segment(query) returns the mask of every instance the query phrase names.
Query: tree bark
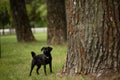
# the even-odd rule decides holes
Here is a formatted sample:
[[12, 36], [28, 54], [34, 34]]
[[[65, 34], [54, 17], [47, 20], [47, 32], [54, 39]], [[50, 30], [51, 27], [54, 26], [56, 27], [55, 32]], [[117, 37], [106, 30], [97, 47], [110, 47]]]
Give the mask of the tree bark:
[[67, 54], [66, 63], [63, 68], [62, 73], [73, 74], [86, 74], [94, 76], [96, 80], [103, 80], [106, 78], [110, 77], [110, 78], [106, 80], [113, 80], [113, 78], [117, 78], [119, 75], [119, 80], [120, 78], [120, 1], [118, 0], [74, 0], [66, 0], [67, 17], [67, 21], [68, 45], [68, 50]]
[[66, 19], [65, 8], [65, 4], [64, 0], [47, 0], [47, 14], [48, 28], [48, 34], [47, 38], [48, 40], [48, 44], [60, 44], [64, 43], [67, 39], [67, 32]]
[[15, 24], [16, 32], [18, 42], [30, 42], [35, 41], [35, 39], [32, 33], [30, 23], [29, 25], [29, 20], [27, 14], [25, 5], [25, 1], [23, 0], [10, 0], [10, 5], [12, 12], [13, 19]]

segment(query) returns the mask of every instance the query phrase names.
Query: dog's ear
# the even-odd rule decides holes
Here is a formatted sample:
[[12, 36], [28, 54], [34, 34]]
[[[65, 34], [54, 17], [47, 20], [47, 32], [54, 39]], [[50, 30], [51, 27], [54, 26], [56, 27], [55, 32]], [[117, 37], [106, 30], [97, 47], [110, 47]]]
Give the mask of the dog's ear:
[[42, 51], [46, 48], [44, 47], [40, 49], [42, 50], [40, 51]]

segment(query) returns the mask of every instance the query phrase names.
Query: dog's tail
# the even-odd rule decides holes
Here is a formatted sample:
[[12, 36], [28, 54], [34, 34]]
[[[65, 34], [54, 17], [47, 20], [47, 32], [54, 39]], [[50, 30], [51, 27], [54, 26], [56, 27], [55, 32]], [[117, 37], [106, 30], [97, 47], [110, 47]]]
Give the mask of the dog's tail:
[[36, 56], [35, 52], [32, 51], [31, 54], [33, 58]]

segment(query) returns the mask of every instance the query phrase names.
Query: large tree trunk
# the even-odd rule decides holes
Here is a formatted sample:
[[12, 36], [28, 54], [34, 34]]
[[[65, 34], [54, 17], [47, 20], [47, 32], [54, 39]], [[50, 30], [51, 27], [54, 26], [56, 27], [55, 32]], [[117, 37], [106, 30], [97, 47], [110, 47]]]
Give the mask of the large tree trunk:
[[67, 11], [67, 20], [68, 46], [68, 50], [67, 54], [66, 63], [63, 68], [62, 72], [69, 74], [89, 74], [94, 76], [96, 80], [102, 80], [106, 78], [106, 77], [110, 77], [111, 78], [106, 80], [111, 80], [118, 75], [120, 80], [120, 0], [76, 0], [77, 1], [72, 0], [68, 0], [66, 1]]
[[10, 4], [12, 12], [13, 19], [15, 24], [16, 29], [16, 33], [18, 42], [28, 42], [35, 41], [35, 39], [32, 33], [30, 23], [29, 25], [29, 20], [27, 14], [25, 5], [25, 1], [23, 0], [10, 0]]
[[48, 44], [60, 44], [64, 43], [67, 39], [67, 30], [66, 21], [65, 6], [64, 0], [47, 0], [47, 14], [48, 28], [48, 35], [47, 40], [48, 38]]

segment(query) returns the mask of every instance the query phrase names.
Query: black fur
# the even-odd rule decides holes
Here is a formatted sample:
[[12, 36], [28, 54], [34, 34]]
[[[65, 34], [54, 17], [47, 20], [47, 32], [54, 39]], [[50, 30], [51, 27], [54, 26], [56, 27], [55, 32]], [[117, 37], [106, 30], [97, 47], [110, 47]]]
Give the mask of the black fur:
[[43, 51], [43, 54], [36, 55], [35, 52], [32, 51], [31, 54], [33, 58], [32, 60], [30, 74], [29, 75], [31, 76], [32, 71], [35, 65], [37, 66], [36, 73], [39, 74], [38, 70], [39, 70], [42, 64], [44, 67], [44, 72], [46, 76], [46, 65], [49, 64], [51, 74], [52, 72], [52, 57], [50, 52], [52, 51], [52, 47], [44, 47], [40, 50]]
[[37, 55], [32, 51], [31, 54], [33, 58]]

